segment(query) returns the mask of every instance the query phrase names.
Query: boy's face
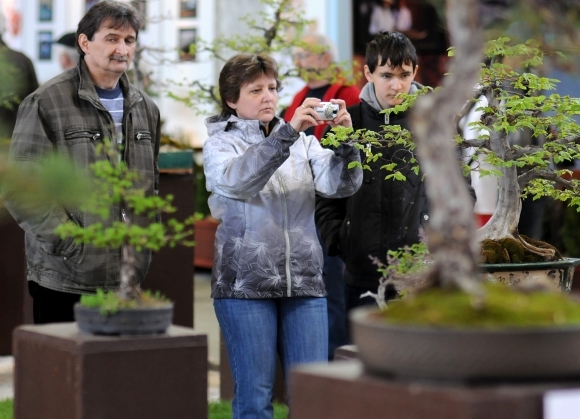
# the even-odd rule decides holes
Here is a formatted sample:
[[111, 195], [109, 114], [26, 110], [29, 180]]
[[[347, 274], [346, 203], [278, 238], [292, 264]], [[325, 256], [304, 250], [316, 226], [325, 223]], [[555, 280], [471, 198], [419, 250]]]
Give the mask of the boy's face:
[[[412, 82], [417, 72], [418, 67], [417, 65], [413, 71], [412, 64], [404, 64], [400, 67], [392, 68], [388, 59], [385, 65], [376, 67], [374, 72], [371, 73], [367, 65], [364, 66], [364, 71], [367, 81], [374, 83], [376, 96], [379, 103], [383, 109], [390, 108], [403, 102], [402, 98], [394, 98], [398, 93], [408, 93]], [[378, 62], [382, 62], [380, 56]]]

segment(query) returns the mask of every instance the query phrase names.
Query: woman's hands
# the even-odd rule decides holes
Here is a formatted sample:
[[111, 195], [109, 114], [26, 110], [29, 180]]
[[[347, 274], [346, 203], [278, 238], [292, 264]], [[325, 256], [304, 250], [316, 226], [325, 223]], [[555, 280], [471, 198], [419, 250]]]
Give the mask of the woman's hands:
[[339, 105], [339, 110], [335, 118], [331, 120], [322, 120], [314, 108], [318, 106], [321, 102], [321, 100], [316, 98], [306, 98], [301, 106], [297, 108], [290, 122], [289, 123], [296, 131], [301, 132], [311, 127], [321, 125], [326, 123], [332, 127], [340, 125], [346, 127], [352, 127], [352, 121], [349, 113], [347, 112], [344, 100], [338, 99], [331, 99], [330, 102]]

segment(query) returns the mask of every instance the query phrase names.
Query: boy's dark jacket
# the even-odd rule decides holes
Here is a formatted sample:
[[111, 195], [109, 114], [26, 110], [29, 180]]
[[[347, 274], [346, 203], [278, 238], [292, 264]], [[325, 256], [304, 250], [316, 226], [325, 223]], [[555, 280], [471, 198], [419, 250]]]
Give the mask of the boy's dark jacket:
[[[371, 170], [364, 170], [362, 187], [352, 197], [340, 199], [329, 199], [317, 197], [316, 212], [316, 222], [327, 249], [329, 255], [340, 255], [345, 263], [345, 281], [352, 286], [369, 287], [377, 285], [380, 274], [368, 255], [373, 255], [384, 261], [388, 250], [394, 249], [419, 242], [419, 228], [423, 219], [428, 219], [428, 205], [424, 184], [421, 180], [422, 174], [416, 175], [403, 160], [409, 161], [411, 154], [400, 145], [387, 148], [373, 149], [373, 153], [383, 152], [383, 157], [370, 164]], [[361, 103], [348, 108], [355, 130], [363, 128], [378, 132], [382, 131], [381, 126], [388, 125], [398, 125], [409, 130], [409, 111], [397, 114], [392, 113], [387, 117], [378, 110], [374, 92], [374, 86], [367, 84], [361, 94]], [[391, 161], [398, 162], [397, 168], [407, 177], [405, 181], [385, 180], [387, 172], [379, 167]], [[420, 87], [417, 83], [414, 88]]]
[[[317, 197], [316, 212], [316, 222], [329, 255], [340, 255], [345, 263], [345, 280], [350, 286], [371, 287], [378, 285], [380, 274], [368, 255], [377, 257], [384, 262], [388, 251], [419, 242], [420, 227], [425, 226], [429, 218], [429, 205], [421, 172], [414, 174], [410, 162], [411, 153], [401, 146], [396, 146], [373, 149], [373, 153], [382, 152], [383, 157], [370, 164], [371, 170], [364, 170], [362, 187], [352, 197], [341, 199], [328, 199]], [[355, 130], [363, 128], [378, 132], [382, 131], [381, 126], [388, 125], [398, 125], [409, 130], [409, 118], [410, 110], [402, 113], [381, 114], [372, 84], [366, 84], [361, 94], [361, 103], [348, 108]], [[380, 167], [391, 161], [396, 162], [398, 168], [406, 177], [405, 181], [384, 179], [388, 173]], [[423, 87], [414, 82], [409, 93]], [[361, 161], [365, 161], [362, 154]]]

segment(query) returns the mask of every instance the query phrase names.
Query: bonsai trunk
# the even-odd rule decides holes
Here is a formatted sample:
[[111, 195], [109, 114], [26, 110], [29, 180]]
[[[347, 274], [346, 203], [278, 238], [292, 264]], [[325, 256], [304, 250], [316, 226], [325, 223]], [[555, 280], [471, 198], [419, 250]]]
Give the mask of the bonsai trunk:
[[135, 250], [134, 246], [128, 245], [124, 245], [122, 248], [122, 254], [121, 277], [119, 294], [122, 299], [129, 300], [135, 299], [139, 294], [139, 288], [135, 279]]
[[447, 5], [448, 26], [452, 42], [456, 47], [451, 75], [447, 77], [441, 90], [425, 96], [418, 100], [413, 113], [412, 120], [420, 163], [426, 178], [427, 193], [431, 206], [428, 235], [428, 246], [434, 260], [433, 267], [429, 280], [436, 285], [447, 287], [458, 287], [469, 292], [480, 294], [480, 287], [478, 278], [479, 248], [473, 214], [473, 204], [469, 196], [466, 179], [462, 176], [454, 143], [450, 139], [454, 137], [452, 121], [457, 109], [461, 108], [471, 95], [478, 78], [482, 58], [483, 40], [478, 21], [477, 4], [475, 0], [448, 0]]
[[[552, 248], [539, 247], [531, 243], [518, 233], [518, 226], [522, 205], [520, 195], [521, 191], [518, 179], [517, 167], [513, 165], [512, 167], [499, 167], [502, 174], [498, 181], [498, 201], [494, 212], [488, 223], [479, 229], [478, 236], [480, 241], [487, 239], [498, 241], [505, 239], [515, 239], [523, 246], [525, 250], [546, 259], [551, 260], [555, 257], [555, 252]], [[490, 150], [505, 161], [510, 160], [509, 152], [510, 146], [507, 133], [490, 131]], [[492, 107], [500, 109], [501, 104], [492, 89], [488, 96], [488, 102]], [[486, 116], [485, 124], [491, 127], [495, 121], [493, 116]]]
[[[498, 200], [495, 211], [487, 224], [480, 228], [478, 232], [480, 240], [488, 239], [495, 240], [499, 240], [505, 238], [515, 238], [517, 235], [517, 230], [521, 209], [520, 189], [517, 176], [517, 168], [514, 166], [510, 167], [500, 167], [499, 169], [502, 173], [498, 180]], [[496, 132], [491, 132], [490, 139], [491, 151], [503, 159], [507, 159], [506, 158], [509, 145], [506, 133], [500, 134]]]

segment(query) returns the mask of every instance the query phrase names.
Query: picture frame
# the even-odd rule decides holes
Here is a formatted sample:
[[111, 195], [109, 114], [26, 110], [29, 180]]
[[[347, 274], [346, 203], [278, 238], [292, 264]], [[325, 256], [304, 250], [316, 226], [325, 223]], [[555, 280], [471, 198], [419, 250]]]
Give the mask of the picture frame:
[[52, 60], [52, 48], [53, 40], [52, 31], [38, 31], [38, 60]]
[[39, 11], [38, 20], [41, 22], [48, 22], [52, 21], [53, 17], [53, 0], [39, 0], [39, 6], [38, 13]]
[[197, 16], [197, 0], [180, 0], [180, 15], [179, 13], [180, 18], [196, 18]]
[[195, 61], [196, 56], [190, 52], [190, 45], [196, 43], [197, 33], [197, 28], [188, 28], [186, 29], [180, 29], [178, 37], [179, 55], [180, 61]]

